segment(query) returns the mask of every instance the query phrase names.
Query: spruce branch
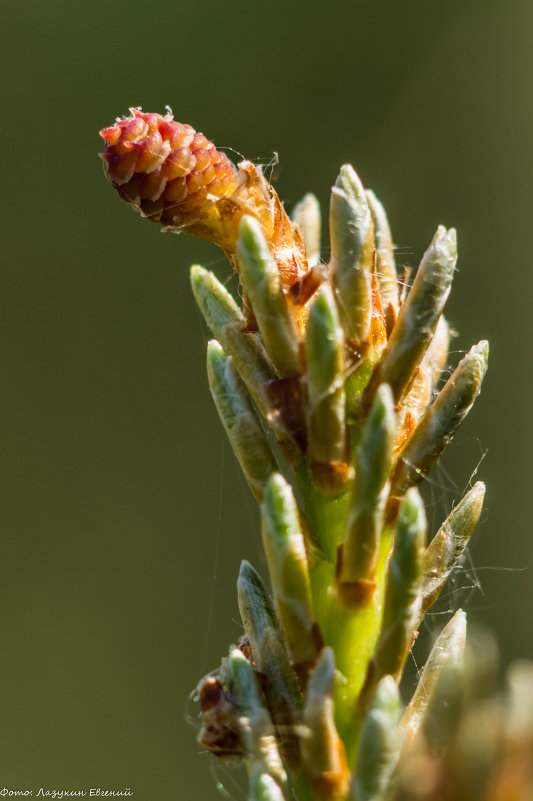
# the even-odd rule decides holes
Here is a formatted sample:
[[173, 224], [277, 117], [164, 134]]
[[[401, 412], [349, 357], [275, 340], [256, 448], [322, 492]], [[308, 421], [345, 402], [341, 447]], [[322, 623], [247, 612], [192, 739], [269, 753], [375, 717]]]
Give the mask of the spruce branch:
[[[513, 778], [520, 777], [521, 799], [533, 792], [533, 724], [520, 713], [520, 699], [533, 710], [532, 669], [513, 671], [508, 706], [479, 697], [482, 670], [463, 659], [467, 616], [459, 609], [438, 637], [405, 710], [398, 691], [403, 669], [424, 617], [462, 556], [481, 515], [485, 488], [479, 481], [456, 506], [427, 545], [425, 507], [418, 489], [467, 415], [479, 393], [487, 367], [488, 343], [473, 346], [438, 392], [436, 388], [448, 358], [449, 328], [443, 314], [457, 263], [456, 231], [439, 226], [406, 295], [396, 272], [392, 234], [384, 207], [349, 164], [342, 166], [331, 192], [329, 219], [331, 260], [321, 262], [321, 212], [315, 196], [308, 193], [289, 216], [259, 167], [246, 160], [235, 166], [201, 133], [166, 116], [134, 110], [101, 131], [108, 176], [121, 198], [146, 218], [173, 232], [185, 231], [218, 244], [237, 273], [244, 300], [240, 306], [213, 273], [197, 265], [190, 270], [195, 300], [214, 338], [208, 344], [207, 371], [212, 396], [232, 448], [260, 508], [262, 536], [271, 590], [248, 561], [242, 562], [236, 586], [244, 634], [240, 644], [198, 686], [202, 725], [198, 740], [217, 758], [243, 760], [249, 771], [249, 801], [489, 801], [512, 798]], [[484, 739], [493, 764], [481, 757], [472, 734], [478, 720], [485, 720]], [[514, 763], [509, 755], [512, 742], [516, 745]]]

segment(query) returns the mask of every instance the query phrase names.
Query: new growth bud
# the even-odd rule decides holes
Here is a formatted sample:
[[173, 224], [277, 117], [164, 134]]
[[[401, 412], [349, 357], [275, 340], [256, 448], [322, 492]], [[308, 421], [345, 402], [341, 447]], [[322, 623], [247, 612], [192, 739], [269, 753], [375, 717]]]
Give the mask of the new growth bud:
[[306, 351], [307, 367], [309, 459], [315, 482], [323, 490], [338, 490], [349, 478], [349, 467], [347, 463], [347, 436], [345, 416], [345, 390], [344, 338], [331, 288], [326, 283], [317, 293], [309, 311], [306, 330]]
[[414, 632], [417, 625], [421, 601], [420, 592], [426, 531], [426, 520], [424, 507], [421, 497], [415, 489], [410, 489], [400, 507], [396, 532], [396, 536], [387, 574], [382, 628], [374, 657], [375, 669], [374, 680], [378, 679], [387, 674], [399, 678], [406, 658], [412, 645]]
[[217, 340], [211, 340], [208, 345], [207, 356], [207, 369], [210, 388], [216, 407], [233, 449], [252, 492], [258, 501], [262, 500], [269, 477], [277, 469], [277, 465], [256, 413], [250, 401], [248, 393], [232, 364], [231, 357], [227, 357]]
[[398, 725], [401, 712], [401, 701], [397, 685], [392, 676], [385, 676], [378, 683], [362, 728], [357, 757], [352, 783], [354, 798], [358, 801], [383, 801], [387, 794], [390, 780], [395, 769], [399, 753], [401, 740]]
[[398, 314], [399, 302], [398, 283], [395, 264], [391, 234], [385, 209], [376, 196], [371, 190], [366, 190], [367, 202], [373, 219], [376, 254], [376, 270], [382, 307], [389, 327], [394, 324]]
[[248, 215], [241, 220], [237, 250], [241, 279], [250, 301], [265, 346], [281, 377], [298, 375], [299, 370], [299, 336], [297, 326], [290, 312], [283, 288], [278, 268], [273, 258], [258, 221]]
[[191, 283], [194, 295], [199, 308], [214, 336], [221, 344], [225, 352], [232, 357], [234, 365], [264, 417], [268, 418], [269, 410], [264, 386], [276, 379], [276, 372], [264, 348], [256, 335], [242, 331], [243, 315], [232, 297], [212, 273], [197, 265], [191, 268]]
[[353, 340], [359, 343], [367, 343], [369, 335], [372, 305], [372, 275], [374, 244], [374, 232], [372, 219], [362, 183], [351, 165], [343, 165], [332, 191], [330, 209], [331, 267], [333, 284], [342, 324], [347, 340]]
[[376, 369], [373, 379], [368, 389], [370, 393], [377, 388], [377, 384], [385, 382], [390, 385], [396, 402], [400, 399], [410, 382], [432, 338], [449, 293], [457, 258], [456, 235], [454, 228], [448, 231], [440, 225], [430, 246], [424, 255], [411, 289], [402, 307], [381, 361]]
[[329, 648], [324, 648], [308, 683], [304, 707], [303, 720], [307, 730], [302, 742], [302, 757], [312, 787], [318, 798], [327, 801], [339, 801], [345, 797], [349, 779], [344, 748], [334, 723], [333, 694], [335, 675], [335, 663], [333, 651]]
[[342, 548], [339, 569], [339, 592], [345, 603], [351, 606], [363, 605], [371, 600], [375, 589], [375, 576], [385, 503], [389, 487], [388, 480], [396, 427], [392, 394], [389, 387], [384, 384], [379, 389], [362, 435], [362, 440], [357, 453], [356, 476], [350, 506], [346, 536]]
[[300, 717], [302, 701], [295, 674], [292, 668], [283, 635], [279, 625], [273, 603], [259, 575], [248, 562], [242, 561], [237, 585], [239, 610], [245, 631], [250, 643], [253, 660], [257, 670], [266, 678], [265, 693], [268, 707], [278, 732], [285, 757], [292, 766], [297, 765], [299, 758], [299, 744], [293, 727]]
[[261, 510], [263, 544], [268, 562], [275, 600], [291, 659], [296, 669], [305, 676], [309, 667], [314, 661], [317, 655], [317, 636], [312, 605], [306, 548], [297, 506], [291, 487], [279, 473], [274, 473], [269, 480]]
[[230, 694], [239, 718], [242, 741], [245, 745], [245, 756], [251, 768], [258, 766], [280, 784], [285, 784], [287, 777], [277, 745], [274, 726], [264, 700], [257, 677], [249, 661], [239, 649], [231, 649], [226, 668]]
[[438, 690], [438, 685], [446, 671], [462, 669], [466, 635], [466, 615], [463, 610], [458, 610], [443, 630], [436, 640], [422, 672], [415, 692], [402, 718], [402, 726], [406, 739], [406, 746], [408, 746], [423, 720], [429, 705], [433, 697]]
[[292, 220], [298, 227], [303, 238], [305, 245], [309, 267], [313, 267], [317, 265], [320, 259], [321, 223], [320, 207], [317, 199], [314, 194], [308, 193], [295, 207], [292, 214]]
[[449, 342], [449, 326], [442, 314], [431, 342], [407, 390], [398, 404], [398, 414], [399, 422], [396, 449], [401, 449], [412, 434], [414, 429], [421, 419], [433, 397], [434, 391], [446, 362]]
[[426, 549], [424, 556], [424, 566], [422, 584], [422, 615], [426, 612], [435, 602], [448, 578], [461, 557], [478, 522], [482, 511], [485, 492], [485, 486], [483, 482], [477, 482], [472, 488], [452, 511]]
[[487, 368], [488, 356], [488, 343], [483, 341], [473, 347], [461, 361], [433, 403], [427, 410], [401, 454], [393, 474], [391, 492], [394, 496], [402, 496], [410, 486], [416, 486], [426, 477], [472, 407], [479, 392]]

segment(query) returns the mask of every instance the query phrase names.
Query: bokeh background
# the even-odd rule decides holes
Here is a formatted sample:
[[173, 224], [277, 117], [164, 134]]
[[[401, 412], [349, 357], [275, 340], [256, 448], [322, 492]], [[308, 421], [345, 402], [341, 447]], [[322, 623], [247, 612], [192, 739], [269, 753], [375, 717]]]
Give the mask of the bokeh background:
[[[216, 766], [195, 742], [196, 705], [187, 700], [199, 677], [213, 667], [240, 633], [234, 585], [240, 559], [246, 556], [262, 570], [256, 511], [224, 440], [209, 398], [204, 370], [206, 331], [195, 310], [188, 284], [188, 264], [196, 261], [228, 275], [221, 253], [207, 243], [161, 233], [120, 202], [103, 175], [97, 131], [133, 105], [163, 112], [165, 105], [211, 138], [263, 164], [272, 164], [277, 188], [288, 209], [308, 190], [316, 193], [327, 210], [329, 188], [341, 163], [349, 160], [387, 205], [401, 264], [416, 266], [438, 223], [458, 226], [461, 260], [447, 314], [457, 332], [451, 362], [482, 336], [491, 340], [491, 364], [484, 393], [431, 481], [427, 497], [434, 527], [464, 491], [475, 472], [488, 483], [487, 508], [467, 561], [440, 610], [465, 605], [472, 621], [492, 627], [499, 640], [504, 662], [533, 654], [533, 550], [531, 524], [531, 305], [533, 4], [527, 0], [492, 1], [294, 0], [286, 2], [99, 0], [1, 0], [2, 130], [0, 345], [0, 515], [0, 785], [10, 788], [131, 788], [137, 801], [207, 801], [225, 793], [243, 799], [234, 771]], [[414, 658], [424, 659], [423, 641]]]

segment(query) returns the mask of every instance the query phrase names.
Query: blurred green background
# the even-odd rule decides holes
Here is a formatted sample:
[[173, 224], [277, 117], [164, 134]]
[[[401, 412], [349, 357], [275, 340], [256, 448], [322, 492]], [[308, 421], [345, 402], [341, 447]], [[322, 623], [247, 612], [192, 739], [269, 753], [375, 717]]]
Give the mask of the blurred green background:
[[195, 742], [196, 706], [187, 700], [190, 691], [240, 634], [234, 584], [240, 559], [246, 556], [262, 570], [256, 511], [223, 438], [209, 398], [204, 370], [205, 329], [194, 307], [188, 283], [188, 265], [195, 260], [227, 276], [221, 253], [204, 242], [160, 233], [119, 201], [104, 177], [97, 131], [133, 105], [160, 112], [169, 103], [177, 117], [257, 162], [269, 163], [277, 151], [276, 187], [288, 208], [310, 189], [326, 204], [340, 163], [350, 161], [387, 206], [401, 263], [416, 266], [438, 223], [458, 226], [461, 260], [447, 314], [457, 332], [451, 361], [482, 336], [491, 340], [491, 364], [484, 394], [447, 453], [444, 470], [432, 475], [428, 498], [434, 527], [462, 494], [475, 470], [488, 484], [487, 508], [468, 561], [440, 610], [466, 605], [471, 620], [489, 625], [497, 634], [505, 661], [533, 654], [533, 606], [530, 466], [532, 379], [530, 367], [531, 305], [533, 3], [366, 0], [276, 3], [147, 1], [3, 0], [0, 12], [3, 127], [0, 444], [2, 532], [0, 550], [1, 731], [0, 786], [14, 788], [132, 788], [136, 801], [206, 801], [217, 798], [217, 780], [233, 798], [243, 798], [231, 770], [215, 767]]

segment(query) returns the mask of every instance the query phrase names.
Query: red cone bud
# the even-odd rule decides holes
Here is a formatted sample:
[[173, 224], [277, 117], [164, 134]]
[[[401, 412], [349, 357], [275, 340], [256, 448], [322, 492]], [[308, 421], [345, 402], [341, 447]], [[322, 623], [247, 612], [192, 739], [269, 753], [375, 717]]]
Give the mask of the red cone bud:
[[204, 205], [211, 205], [222, 197], [231, 195], [237, 186], [237, 171], [225, 155], [219, 152], [206, 137], [189, 126], [174, 121], [172, 115], [146, 114], [137, 109], [131, 109], [132, 116], [118, 121], [100, 132], [106, 143], [102, 158], [107, 164], [107, 171], [112, 183], [124, 199], [153, 220], [169, 226], [181, 226], [188, 223], [186, 217], [192, 213], [199, 213]]
[[[242, 215], [251, 215], [257, 219], [279, 270], [285, 292], [306, 273], [307, 267], [304, 243], [297, 229], [293, 228], [275, 192], [265, 179], [260, 169], [247, 160], [236, 167], [203, 135], [189, 125], [176, 122], [171, 114], [144, 113], [138, 109], [130, 109], [131, 115], [99, 131], [106, 144], [100, 158], [105, 162], [110, 180], [120, 196], [144, 216], [172, 231], [183, 231], [213, 242], [223, 249], [233, 266], [239, 268], [236, 249]], [[252, 316], [247, 315], [247, 325], [251, 329], [255, 324]], [[295, 313], [299, 320], [303, 312], [298, 308]]]

